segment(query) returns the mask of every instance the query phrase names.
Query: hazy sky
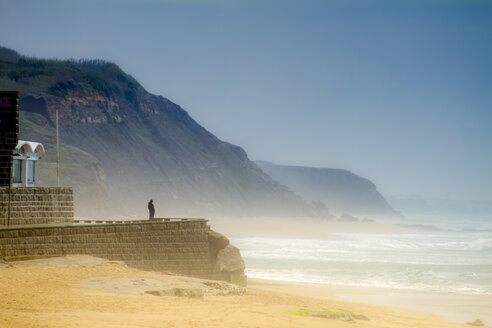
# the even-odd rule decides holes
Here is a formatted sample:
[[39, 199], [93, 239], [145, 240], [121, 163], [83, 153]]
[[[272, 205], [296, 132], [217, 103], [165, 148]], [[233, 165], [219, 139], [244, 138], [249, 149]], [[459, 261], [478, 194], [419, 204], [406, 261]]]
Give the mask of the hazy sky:
[[57, 58], [101, 58], [115, 62], [135, 78], [151, 93], [162, 95], [182, 106], [192, 117], [222, 140], [242, 146], [252, 159], [262, 159], [282, 164], [345, 168], [372, 180], [384, 195], [412, 195], [456, 199], [492, 200], [492, 0], [431, 1], [327, 0], [269, 1], [218, 0], [206, 1], [97, 0], [64, 1], [42, 0], [0, 0], [0, 45], [12, 48], [24, 55]]

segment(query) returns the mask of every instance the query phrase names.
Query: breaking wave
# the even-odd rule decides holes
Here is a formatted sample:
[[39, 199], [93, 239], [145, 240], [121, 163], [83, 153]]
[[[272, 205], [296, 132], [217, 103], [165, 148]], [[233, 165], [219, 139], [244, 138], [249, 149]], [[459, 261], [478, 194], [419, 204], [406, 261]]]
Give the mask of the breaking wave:
[[365, 234], [341, 234], [344, 238], [340, 240], [316, 240], [260, 238], [239, 238], [232, 241], [239, 248], [246, 263], [248, 277], [307, 283], [314, 283], [333, 286], [353, 286], [403, 289], [408, 290], [435, 291], [469, 294], [492, 294], [492, 232], [483, 233], [452, 233], [429, 235], [387, 235]]

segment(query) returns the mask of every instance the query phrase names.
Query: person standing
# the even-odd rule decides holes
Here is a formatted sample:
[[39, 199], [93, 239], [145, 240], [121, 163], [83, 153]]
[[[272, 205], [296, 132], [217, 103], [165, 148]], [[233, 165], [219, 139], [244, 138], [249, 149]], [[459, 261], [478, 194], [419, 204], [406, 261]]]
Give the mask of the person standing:
[[155, 210], [152, 198], [148, 203], [149, 216], [149, 220], [150, 219], [154, 218]]

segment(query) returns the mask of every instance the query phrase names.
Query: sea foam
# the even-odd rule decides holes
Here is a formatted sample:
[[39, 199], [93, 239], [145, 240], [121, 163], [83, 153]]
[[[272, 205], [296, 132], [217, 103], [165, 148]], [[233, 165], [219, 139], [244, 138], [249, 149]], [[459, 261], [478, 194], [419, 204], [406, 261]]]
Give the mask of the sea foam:
[[343, 240], [274, 239], [276, 238], [240, 238], [231, 240], [239, 248], [246, 263], [248, 277], [319, 284], [334, 286], [355, 286], [448, 292], [468, 294], [492, 294], [492, 232], [481, 233], [460, 233], [400, 235], [356, 234], [343, 234]]

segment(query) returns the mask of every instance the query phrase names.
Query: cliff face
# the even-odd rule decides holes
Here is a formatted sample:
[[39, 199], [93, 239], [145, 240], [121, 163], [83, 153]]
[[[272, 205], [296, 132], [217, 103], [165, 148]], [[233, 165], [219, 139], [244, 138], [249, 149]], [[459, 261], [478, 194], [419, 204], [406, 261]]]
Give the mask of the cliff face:
[[150, 94], [135, 80], [113, 64], [100, 61], [53, 61], [24, 58], [0, 47], [0, 89], [20, 90], [21, 95], [20, 138], [42, 142], [45, 146], [47, 154], [41, 161], [41, 182], [50, 185], [56, 184], [55, 133], [56, 110], [59, 115], [60, 136], [63, 144], [61, 151], [62, 183], [74, 186], [77, 215], [106, 213], [146, 215], [146, 202], [152, 197], [156, 205], [156, 216], [187, 215], [265, 215], [274, 214], [305, 215], [309, 210], [307, 205], [290, 190], [274, 181], [249, 160], [246, 154], [240, 147], [221, 141], [193, 120], [182, 108], [163, 97]]
[[340, 214], [345, 212], [356, 215], [375, 218], [388, 217], [398, 217], [401, 215], [393, 209], [379, 192], [374, 184], [369, 180], [342, 169], [318, 168], [295, 166], [288, 166], [278, 165], [263, 161], [255, 161], [256, 164], [276, 181], [287, 186], [306, 200], [314, 202], [319, 205], [319, 200], [326, 205], [331, 213]]

